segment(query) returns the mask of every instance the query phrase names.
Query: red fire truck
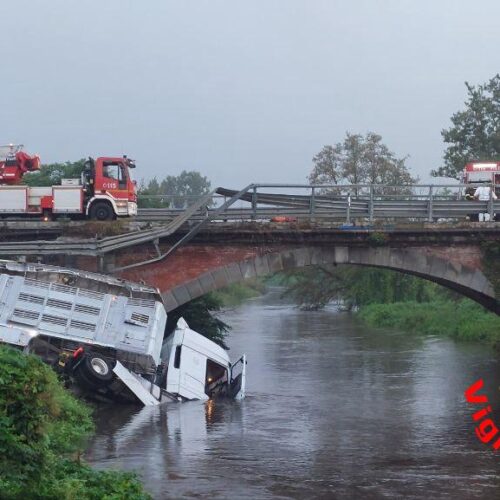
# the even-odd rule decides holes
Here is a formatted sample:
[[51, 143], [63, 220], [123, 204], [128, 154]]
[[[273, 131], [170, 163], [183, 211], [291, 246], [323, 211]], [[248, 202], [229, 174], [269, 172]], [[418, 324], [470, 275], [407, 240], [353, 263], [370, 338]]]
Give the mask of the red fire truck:
[[9, 145], [0, 148], [0, 215], [42, 216], [47, 221], [62, 214], [74, 218], [88, 218], [96, 220], [111, 220], [117, 217], [133, 216], [137, 214], [137, 195], [135, 181], [132, 180], [130, 169], [135, 168], [135, 164], [126, 157], [100, 157], [95, 160], [90, 158], [86, 161], [80, 179], [62, 179], [61, 184], [47, 187], [34, 187], [20, 184], [25, 173], [37, 171], [40, 167], [40, 159], [37, 155], [31, 156], [24, 152], [21, 145]]
[[463, 173], [463, 183], [468, 185], [468, 188], [474, 188], [479, 185], [487, 183], [490, 185], [495, 184], [495, 193], [500, 197], [500, 162], [490, 161], [482, 161], [478, 162], [471, 162], [466, 164]]

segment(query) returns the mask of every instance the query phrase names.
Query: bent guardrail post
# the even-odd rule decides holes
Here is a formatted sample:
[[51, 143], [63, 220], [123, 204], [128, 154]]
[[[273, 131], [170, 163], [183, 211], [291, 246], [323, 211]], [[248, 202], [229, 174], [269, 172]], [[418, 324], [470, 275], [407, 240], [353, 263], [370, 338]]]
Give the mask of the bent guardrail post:
[[371, 226], [373, 224], [374, 216], [374, 189], [373, 191], [374, 186], [370, 184], [369, 191], [369, 222]]
[[433, 222], [433, 185], [430, 185], [429, 188], [428, 210], [428, 222]]
[[[166, 258], [182, 245], [190, 241], [201, 229], [205, 225], [211, 220], [224, 212], [233, 204], [252, 188], [256, 187], [257, 185], [251, 184], [237, 193], [212, 213], [208, 212], [206, 217], [187, 233], [166, 252], [152, 259], [113, 269], [112, 273], [125, 270], [160, 261]], [[214, 193], [218, 190], [215, 190], [211, 193]]]
[[311, 221], [313, 222], [315, 221], [314, 217], [315, 213], [315, 188], [313, 185], [311, 188], [310, 207], [310, 211]]
[[490, 187], [488, 205], [488, 211], [490, 219], [490, 221], [494, 221], [494, 214], [493, 197], [495, 186], [493, 182]]
[[254, 184], [252, 194], [252, 220], [256, 220], [257, 216], [257, 188]]

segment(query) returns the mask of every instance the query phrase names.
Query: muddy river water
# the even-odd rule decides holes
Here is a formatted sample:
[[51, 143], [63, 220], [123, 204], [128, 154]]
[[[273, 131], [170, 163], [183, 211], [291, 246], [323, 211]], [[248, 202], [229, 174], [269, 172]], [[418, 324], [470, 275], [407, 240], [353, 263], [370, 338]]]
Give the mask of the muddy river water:
[[495, 421], [500, 425], [500, 357], [486, 347], [456, 343], [446, 339], [369, 329], [347, 313], [339, 313], [333, 308], [319, 312], [300, 311], [280, 299], [275, 291], [224, 314], [224, 319], [234, 327], [228, 340], [233, 358], [245, 351], [248, 356], [248, 397], [242, 402], [194, 402], [142, 409], [121, 406], [100, 409], [97, 414], [97, 432], [85, 459], [98, 467], [122, 468], [137, 471], [154, 498], [369, 498], [448, 498], [453, 499], [500, 498], [500, 454], [478, 440], [474, 432], [473, 408], [465, 403], [464, 390], [480, 377], [484, 379], [484, 392], [489, 396]]

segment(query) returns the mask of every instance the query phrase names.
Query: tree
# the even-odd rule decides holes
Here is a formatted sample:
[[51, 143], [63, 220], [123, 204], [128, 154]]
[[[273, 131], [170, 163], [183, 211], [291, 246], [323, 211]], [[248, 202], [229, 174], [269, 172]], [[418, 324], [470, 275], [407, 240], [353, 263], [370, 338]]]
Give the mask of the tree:
[[343, 142], [339, 142], [335, 146], [327, 145], [313, 158], [313, 168], [308, 180], [313, 184], [377, 184], [397, 186], [414, 184], [417, 179], [412, 177], [405, 164], [407, 157], [397, 158], [382, 141], [382, 137], [372, 132], [368, 133], [364, 136], [347, 132]]
[[440, 297], [454, 297], [452, 293], [429, 281], [395, 271], [345, 265], [347, 266], [326, 266], [308, 267], [290, 272], [294, 278], [284, 294], [291, 297], [302, 309], [315, 310], [322, 308], [331, 301], [340, 301], [346, 309], [374, 303], [390, 303], [403, 301], [426, 302], [431, 302]]
[[448, 144], [444, 154], [444, 165], [430, 173], [434, 176], [460, 179], [463, 170], [466, 163], [473, 161], [487, 160], [500, 161], [500, 75], [497, 74], [485, 84], [474, 86], [466, 82], [467, 94], [464, 110], [457, 112], [451, 116], [452, 127], [442, 130], [441, 134], [445, 143]]
[[146, 184], [143, 180], [138, 190], [138, 208], [168, 208], [170, 205], [170, 198], [166, 196], [161, 196], [165, 193], [161, 193], [160, 185], [156, 177], [155, 177]]
[[[310, 267], [300, 271], [293, 271], [294, 279], [287, 292], [301, 306], [308, 309], [320, 309], [333, 300], [341, 300], [346, 307], [351, 308], [373, 301], [380, 302], [390, 302], [399, 298], [408, 297], [414, 300], [421, 300], [429, 292], [424, 281], [398, 273], [377, 269], [356, 268], [351, 266], [335, 267]], [[346, 133], [344, 140], [334, 145], [326, 145], [313, 159], [313, 168], [308, 180], [314, 184], [335, 184], [339, 186], [347, 184], [374, 184], [381, 185], [376, 194], [393, 194], [406, 195], [411, 191], [409, 186], [418, 180], [411, 175], [406, 165], [407, 157], [399, 158], [382, 142], [382, 136], [369, 131], [366, 135]], [[356, 188], [355, 193], [360, 194]]]
[[139, 206], [142, 208], [158, 208], [164, 206], [172, 206], [175, 208], [184, 208], [190, 204], [190, 199], [185, 197], [197, 197], [211, 192], [211, 183], [206, 176], [202, 176], [198, 171], [189, 171], [183, 170], [179, 176], [167, 176], [160, 182], [155, 177], [146, 184], [142, 183], [139, 192]]
[[339, 146], [325, 145], [320, 152], [313, 157], [313, 161], [314, 167], [313, 172], [309, 176], [310, 183], [321, 184], [331, 184], [329, 183], [337, 184], [342, 176], [342, 171]]
[[231, 327], [217, 317], [216, 313], [222, 309], [222, 301], [214, 294], [208, 293], [181, 306], [168, 313], [166, 329], [166, 336], [173, 332], [180, 317], [184, 318], [190, 328], [196, 331], [219, 345], [225, 349], [229, 349], [224, 340]]
[[82, 172], [84, 167], [85, 159], [83, 159], [73, 162], [43, 164], [38, 171], [25, 174], [22, 181], [29, 186], [51, 186], [60, 184], [62, 178], [80, 178]]

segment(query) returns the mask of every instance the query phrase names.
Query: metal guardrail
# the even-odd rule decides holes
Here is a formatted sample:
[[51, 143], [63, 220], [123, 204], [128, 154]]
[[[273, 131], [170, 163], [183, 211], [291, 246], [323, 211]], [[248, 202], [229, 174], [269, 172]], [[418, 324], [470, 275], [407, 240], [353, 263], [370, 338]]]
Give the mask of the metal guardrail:
[[194, 237], [202, 228], [206, 224], [215, 217], [222, 214], [233, 204], [240, 199], [247, 192], [251, 185], [238, 192], [237, 192], [227, 201], [220, 207], [210, 214], [206, 205], [207, 212], [205, 218], [187, 233], [166, 252], [162, 254], [158, 248], [158, 256], [152, 259], [151, 259], [119, 268], [115, 268], [114, 272], [116, 272], [124, 270], [159, 261], [164, 259], [173, 252], [180, 246], [186, 243]]
[[[157, 261], [165, 258], [196, 235], [205, 225], [212, 221], [266, 220], [279, 215], [315, 220], [337, 220], [349, 223], [355, 218], [372, 223], [378, 219], [398, 219], [434, 221], [438, 219], [459, 219], [471, 214], [489, 213], [492, 218], [495, 213], [500, 213], [500, 200], [478, 201], [464, 200], [464, 191], [467, 186], [462, 184], [397, 186], [377, 185], [305, 185], [283, 184], [252, 184], [239, 191], [220, 188], [200, 197], [186, 197], [187, 209], [160, 208], [156, 209], [140, 209], [138, 219], [163, 221], [168, 222], [164, 227], [138, 231], [100, 239], [39, 241], [0, 242], [0, 255], [43, 255], [58, 254], [101, 255], [152, 241], [159, 255], [147, 262]], [[196, 224], [167, 252], [162, 254], [158, 246], [158, 239], [174, 234], [188, 222]], [[286, 189], [293, 192], [286, 193], [266, 192], [270, 189]]]
[[[371, 223], [376, 219], [397, 218], [424, 219], [432, 223], [435, 219], [465, 217], [470, 214], [489, 213], [492, 218], [494, 213], [500, 213], [500, 201], [491, 200], [483, 202], [465, 200], [464, 195], [465, 189], [471, 186], [463, 184], [389, 186], [391, 185], [340, 185], [252, 184], [247, 191], [240, 196], [239, 201], [248, 205], [230, 209], [225, 212], [220, 220], [253, 219], [263, 218], [275, 215], [287, 215], [303, 217], [342, 219], [349, 223], [351, 218], [366, 218]], [[180, 209], [166, 208], [144, 208], [139, 210], [138, 220], [167, 220], [175, 215]], [[236, 191], [218, 187], [217, 192], [220, 196], [212, 198], [215, 204], [235, 195]], [[291, 189], [296, 193], [265, 193], [265, 189]], [[157, 198], [168, 201], [169, 195], [147, 195], [144, 199]], [[182, 200], [180, 196], [169, 196], [178, 203]], [[194, 197], [185, 197], [184, 202], [189, 203]]]
[[121, 249], [157, 240], [160, 238], [173, 234], [203, 207], [209, 203], [214, 193], [214, 191], [200, 198], [187, 209], [179, 214], [167, 225], [161, 228], [149, 230], [132, 232], [100, 239], [90, 239], [69, 241], [65, 240], [47, 241], [38, 240], [34, 241], [8, 242], [0, 242], [0, 254], [14, 255], [18, 253], [26, 255], [47, 255], [64, 253], [86, 255], [101, 255]]

